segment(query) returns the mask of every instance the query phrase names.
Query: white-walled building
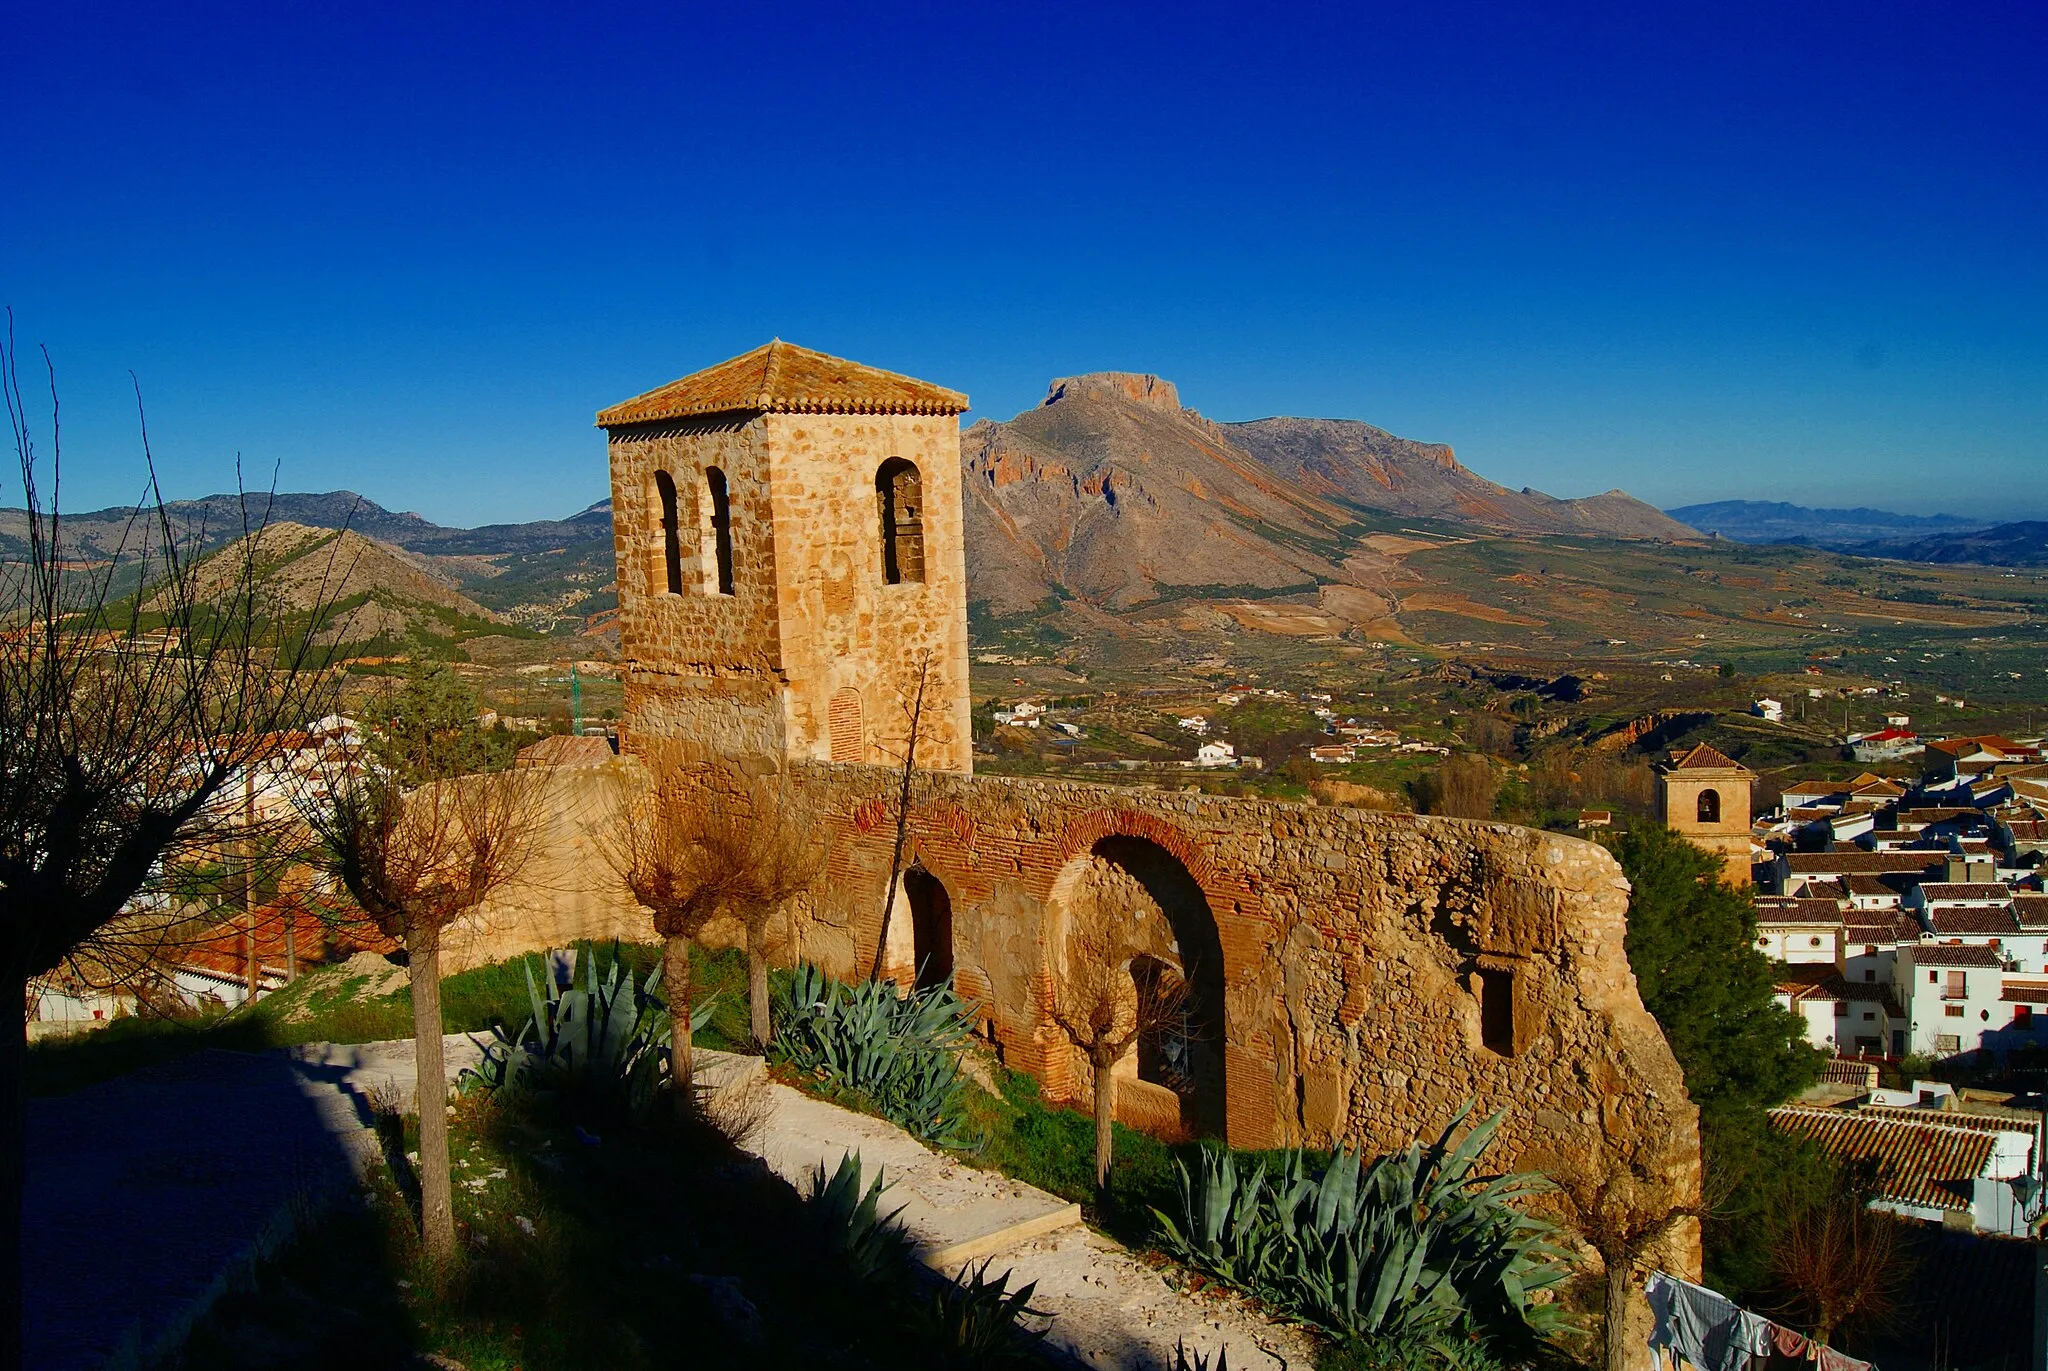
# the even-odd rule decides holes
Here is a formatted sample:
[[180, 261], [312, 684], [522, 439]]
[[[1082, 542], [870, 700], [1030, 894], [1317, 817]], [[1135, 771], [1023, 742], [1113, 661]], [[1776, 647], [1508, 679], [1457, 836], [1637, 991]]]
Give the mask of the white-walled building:
[[2010, 1018], [2002, 999], [2005, 960], [1998, 951], [1987, 946], [1901, 942], [1897, 949], [1895, 990], [1907, 1017], [1905, 1052], [1947, 1057], [1978, 1048], [1982, 1033], [1991, 1028], [1994, 1012], [2000, 1016], [2001, 1025]]

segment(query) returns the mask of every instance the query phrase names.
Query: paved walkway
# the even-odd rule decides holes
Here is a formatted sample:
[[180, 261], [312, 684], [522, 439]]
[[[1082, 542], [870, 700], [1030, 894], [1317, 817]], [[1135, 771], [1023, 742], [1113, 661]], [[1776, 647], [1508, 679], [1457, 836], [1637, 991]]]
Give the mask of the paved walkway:
[[[176, 1341], [238, 1273], [290, 1234], [297, 1222], [347, 1190], [377, 1149], [371, 1105], [413, 1101], [415, 1079], [411, 1041], [352, 1045], [317, 1044], [258, 1055], [209, 1051], [64, 1096], [29, 1101], [25, 1245], [28, 1366], [35, 1371], [77, 1371], [129, 1365]], [[758, 1093], [759, 1130], [743, 1144], [800, 1192], [852, 1150], [889, 1183], [884, 1204], [896, 1209], [927, 1263], [951, 1275], [982, 1260], [1038, 1285], [1031, 1304], [1052, 1316], [1050, 1344], [1088, 1368], [1170, 1368], [1177, 1341], [1212, 1356], [1227, 1349], [1232, 1371], [1312, 1366], [1311, 1346], [1300, 1330], [1263, 1320], [1234, 1298], [1183, 1296], [1122, 1247], [1082, 1226], [1077, 1207], [1027, 1185], [934, 1153], [894, 1126], [768, 1082], [760, 1059], [699, 1050], [698, 1077], [713, 1090]], [[467, 1038], [452, 1035], [444, 1044], [450, 1081], [479, 1054]]]
[[[1013, 1288], [1037, 1282], [1031, 1305], [1052, 1315], [1049, 1342], [1088, 1368], [1171, 1368], [1176, 1342], [1211, 1356], [1226, 1350], [1231, 1371], [1313, 1367], [1313, 1345], [1300, 1329], [1264, 1320], [1234, 1296], [1197, 1297], [1180, 1293], [1125, 1248], [1082, 1225], [1078, 1207], [998, 1173], [974, 1169], [926, 1148], [894, 1125], [813, 1099], [788, 1087], [769, 1083], [767, 1118], [756, 1135], [743, 1144], [798, 1190], [807, 1192], [820, 1164], [830, 1173], [846, 1152], [859, 1152], [867, 1177], [879, 1166], [890, 1187], [883, 1196], [884, 1209], [902, 1207], [900, 1219], [930, 1264], [950, 1275], [990, 1257], [990, 1274], [1010, 1270]], [[757, 1060], [737, 1057], [723, 1070], [760, 1072]], [[701, 1053], [716, 1062], [723, 1054]]]

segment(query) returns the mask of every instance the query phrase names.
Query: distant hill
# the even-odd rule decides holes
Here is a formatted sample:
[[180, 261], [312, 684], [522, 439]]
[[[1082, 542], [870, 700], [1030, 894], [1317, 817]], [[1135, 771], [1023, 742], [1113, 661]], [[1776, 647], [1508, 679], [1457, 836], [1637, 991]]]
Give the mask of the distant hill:
[[[324, 639], [358, 647], [369, 644], [401, 645], [414, 635], [447, 638], [488, 629], [501, 618], [462, 592], [455, 577], [428, 558], [376, 540], [352, 529], [338, 531], [286, 521], [274, 521], [250, 536], [265, 584], [289, 611], [304, 613], [325, 608], [334, 615]], [[246, 540], [234, 539], [196, 565], [196, 580], [202, 591], [224, 588], [244, 563], [240, 550]]]
[[1908, 540], [1888, 539], [1865, 544], [1853, 550], [1867, 555], [1938, 564], [1968, 564], [1998, 566], [2048, 566], [2048, 521], [2020, 521], [1964, 532], [1948, 533]]
[[1043, 403], [1005, 423], [983, 420], [962, 434], [972, 597], [1008, 614], [1066, 595], [1115, 609], [1187, 592], [1265, 592], [1332, 584], [1385, 587], [1387, 564], [1363, 540], [1401, 520], [1432, 520], [1487, 532], [1694, 540], [1697, 532], [1618, 491], [1584, 500], [1558, 500], [1534, 491], [1513, 492], [1463, 469], [1447, 446], [1409, 441], [1356, 421], [1282, 419], [1220, 424], [1182, 406], [1173, 384], [1144, 373], [1099, 373], [1053, 380]]
[[1840, 509], [1812, 508], [1781, 502], [1732, 500], [1684, 506], [1665, 511], [1672, 517], [1702, 531], [1740, 542], [1815, 546], [1846, 549], [1875, 541], [1980, 529], [1996, 521], [1947, 514], [1909, 515], [1867, 508]]

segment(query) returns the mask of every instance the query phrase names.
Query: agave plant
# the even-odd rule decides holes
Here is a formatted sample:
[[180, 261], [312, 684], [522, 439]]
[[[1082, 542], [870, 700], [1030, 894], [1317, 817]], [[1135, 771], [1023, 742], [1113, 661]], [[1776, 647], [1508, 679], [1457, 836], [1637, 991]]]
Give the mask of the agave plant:
[[840, 1270], [856, 1288], [873, 1288], [889, 1283], [902, 1273], [910, 1251], [910, 1241], [897, 1220], [901, 1208], [882, 1215], [878, 1206], [887, 1187], [880, 1170], [864, 1188], [862, 1164], [858, 1152], [844, 1152], [836, 1169], [828, 1178], [822, 1162], [815, 1168], [807, 1204], [821, 1259]]
[[834, 1085], [864, 1095], [880, 1113], [925, 1142], [948, 1147], [974, 1146], [976, 1141], [962, 1117], [961, 1102], [966, 1086], [959, 1060], [971, 1036], [972, 1010], [946, 985], [902, 995], [891, 982], [873, 981], [850, 985], [833, 980], [813, 965], [802, 964], [782, 983], [776, 1009], [774, 1051], [783, 1060]]
[[990, 1257], [959, 1279], [935, 1283], [922, 1299], [911, 1306], [910, 1326], [930, 1350], [918, 1364], [958, 1371], [979, 1371], [983, 1368], [1042, 1365], [1038, 1353], [1049, 1329], [1024, 1323], [1025, 1316], [1045, 1317], [1028, 1305], [1037, 1283], [1032, 1281], [1013, 1291], [1009, 1289], [1010, 1271], [989, 1279]]
[[[608, 968], [600, 980], [596, 956], [584, 956], [585, 986], [575, 986], [576, 958], [571, 954], [567, 987], [544, 969], [537, 985], [531, 962], [522, 964], [533, 1015], [515, 1038], [508, 1038], [502, 1027], [494, 1027], [478, 1067], [463, 1073], [461, 1086], [493, 1092], [504, 1090], [565, 1101], [578, 1108], [644, 1114], [668, 1072], [668, 1016], [665, 1002], [656, 994], [662, 970], [658, 964], [641, 984], [626, 970], [615, 943]], [[707, 1022], [714, 1004], [707, 1000], [692, 1016], [693, 1032]]]
[[1154, 1210], [1166, 1248], [1185, 1262], [1346, 1336], [1414, 1340], [1446, 1345], [1464, 1331], [1513, 1342], [1553, 1331], [1561, 1317], [1554, 1303], [1534, 1298], [1566, 1278], [1565, 1254], [1547, 1243], [1552, 1226], [1525, 1213], [1511, 1202], [1549, 1185], [1530, 1174], [1475, 1175], [1477, 1161], [1501, 1123], [1501, 1114], [1484, 1121], [1455, 1143], [1452, 1136], [1472, 1110], [1468, 1103], [1433, 1145], [1416, 1144], [1364, 1166], [1359, 1156], [1340, 1150], [1316, 1175], [1302, 1152], [1288, 1153], [1270, 1179], [1263, 1163], [1244, 1174], [1231, 1154], [1205, 1150], [1194, 1174], [1177, 1163], [1180, 1221]]

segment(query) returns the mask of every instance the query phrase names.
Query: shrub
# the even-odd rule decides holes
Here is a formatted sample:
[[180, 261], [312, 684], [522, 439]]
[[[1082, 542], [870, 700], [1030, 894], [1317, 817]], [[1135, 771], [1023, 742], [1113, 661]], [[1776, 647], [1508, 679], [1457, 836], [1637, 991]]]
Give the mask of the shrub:
[[975, 1145], [963, 1114], [963, 1097], [968, 1086], [959, 1061], [971, 1035], [972, 1010], [946, 985], [902, 995], [892, 982], [871, 981], [850, 985], [834, 980], [814, 966], [804, 963], [778, 985], [773, 1051], [781, 1060], [836, 1087], [860, 1095], [883, 1116], [925, 1142], [945, 1148]]
[[1010, 1271], [989, 1280], [990, 1257], [979, 1268], [963, 1273], [963, 1279], [936, 1283], [910, 1309], [911, 1329], [936, 1355], [923, 1365], [951, 1369], [1043, 1366], [1038, 1353], [1049, 1329], [1025, 1325], [1023, 1316], [1042, 1314], [1028, 1306], [1037, 1282], [1028, 1283], [1015, 1291], [1009, 1290]]
[[1262, 1160], [1244, 1175], [1230, 1153], [1205, 1148], [1194, 1176], [1177, 1162], [1180, 1221], [1155, 1210], [1165, 1249], [1187, 1263], [1347, 1338], [1427, 1342], [1450, 1362], [1474, 1334], [1505, 1347], [1521, 1346], [1555, 1330], [1561, 1318], [1556, 1305], [1531, 1298], [1562, 1283], [1568, 1271], [1545, 1240], [1554, 1230], [1510, 1203], [1549, 1184], [1533, 1174], [1474, 1175], [1475, 1164], [1503, 1117], [1488, 1118], [1453, 1146], [1451, 1135], [1472, 1109], [1469, 1103], [1430, 1147], [1418, 1143], [1369, 1165], [1341, 1151], [1315, 1177], [1302, 1151], [1286, 1153], [1272, 1178]]

